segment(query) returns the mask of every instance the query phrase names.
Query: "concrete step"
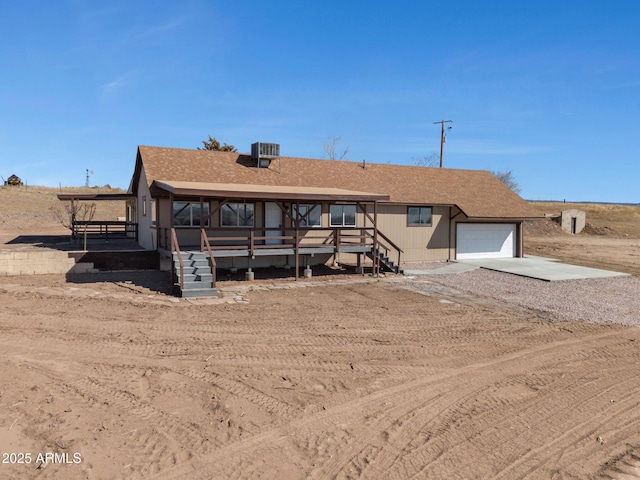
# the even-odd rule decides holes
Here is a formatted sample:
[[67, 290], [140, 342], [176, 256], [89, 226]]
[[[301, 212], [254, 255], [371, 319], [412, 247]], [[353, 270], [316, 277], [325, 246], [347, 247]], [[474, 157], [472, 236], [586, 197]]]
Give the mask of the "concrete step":
[[211, 288], [212, 286], [211, 282], [201, 281], [185, 281], [183, 290], [191, 290], [196, 289]]
[[[209, 267], [185, 267], [184, 271], [185, 275], [188, 274], [197, 274], [195, 275], [211, 273], [211, 268]], [[180, 267], [176, 267], [176, 272], [180, 272]]]
[[200, 282], [207, 283], [211, 284], [213, 281], [213, 276], [211, 273], [197, 274], [189, 274], [185, 273], [184, 275], [184, 279], [185, 283], [188, 282]]
[[[183, 264], [185, 268], [185, 270], [188, 268], [196, 267], [205, 268], [210, 268], [210, 263], [206, 260], [198, 260], [196, 261], [184, 261]], [[176, 269], [180, 269], [180, 264], [177, 260], [174, 264]]]
[[185, 298], [204, 297], [218, 296], [218, 290], [215, 288], [200, 288], [202, 289], [197, 289], [183, 290], [181, 293], [181, 297]]

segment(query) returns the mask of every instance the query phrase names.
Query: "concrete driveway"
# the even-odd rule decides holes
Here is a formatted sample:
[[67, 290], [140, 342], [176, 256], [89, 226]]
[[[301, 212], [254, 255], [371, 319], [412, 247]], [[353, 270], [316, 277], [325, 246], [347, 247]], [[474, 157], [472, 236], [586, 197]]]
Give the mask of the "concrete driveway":
[[629, 274], [568, 264], [562, 263], [554, 259], [534, 256], [527, 256], [523, 258], [506, 258], [482, 259], [458, 260], [457, 263], [466, 266], [483, 268], [548, 281], [559, 281], [583, 279], [606, 278], [624, 276], [628, 276]]
[[426, 270], [412, 269], [405, 269], [404, 274], [410, 276], [452, 274], [461, 273], [481, 268], [548, 281], [558, 281], [629, 276], [629, 274], [562, 263], [555, 259], [533, 256], [527, 256], [523, 258], [498, 258], [459, 260], [452, 262], [438, 268]]

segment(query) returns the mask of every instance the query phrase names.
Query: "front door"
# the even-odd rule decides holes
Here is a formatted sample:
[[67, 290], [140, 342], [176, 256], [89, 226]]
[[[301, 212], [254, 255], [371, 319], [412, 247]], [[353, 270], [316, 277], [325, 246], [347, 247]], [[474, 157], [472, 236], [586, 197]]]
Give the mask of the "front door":
[[[283, 216], [282, 211], [276, 203], [272, 202], [265, 202], [265, 228], [282, 228], [282, 222]], [[279, 237], [283, 235], [282, 231], [274, 230], [265, 230], [265, 237]], [[273, 239], [264, 240], [266, 245], [271, 245], [282, 244], [282, 240], [278, 238]]]

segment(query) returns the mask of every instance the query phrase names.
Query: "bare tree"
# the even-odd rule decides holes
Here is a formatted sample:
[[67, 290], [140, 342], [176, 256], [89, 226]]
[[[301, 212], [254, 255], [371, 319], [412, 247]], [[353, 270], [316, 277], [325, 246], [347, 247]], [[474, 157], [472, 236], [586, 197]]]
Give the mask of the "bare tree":
[[439, 167], [439, 157], [437, 152], [432, 152], [429, 154], [416, 157], [412, 157], [413, 164], [416, 166], [429, 167]]
[[328, 137], [323, 141], [323, 149], [327, 157], [331, 160], [343, 160], [347, 155], [349, 151], [349, 146], [345, 147], [340, 153], [338, 149], [338, 144], [341, 139], [341, 135], [338, 136]]
[[83, 226], [84, 246], [86, 251], [86, 241], [88, 224], [94, 217], [96, 210], [96, 203], [81, 203], [77, 198], [64, 202], [63, 207], [55, 206], [50, 209], [62, 226], [71, 230], [71, 238], [75, 240], [76, 228], [77, 225]]
[[516, 193], [519, 193], [521, 190], [519, 184], [515, 179], [512, 170], [506, 170], [501, 172], [493, 171], [490, 172], [504, 184]]

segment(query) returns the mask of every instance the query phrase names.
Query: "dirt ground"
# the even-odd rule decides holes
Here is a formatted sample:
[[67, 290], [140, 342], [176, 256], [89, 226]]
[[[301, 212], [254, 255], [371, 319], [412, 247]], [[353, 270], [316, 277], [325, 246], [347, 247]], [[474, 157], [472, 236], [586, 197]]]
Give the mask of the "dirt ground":
[[323, 478], [621, 478], [622, 472], [640, 479], [640, 420], [639, 329], [555, 321], [537, 312], [520, 310], [492, 301], [444, 293], [418, 294], [403, 282], [331, 283], [294, 289], [287, 283], [257, 283], [258, 290], [245, 293], [245, 302], [216, 305], [194, 305], [184, 301], [165, 305], [148, 299], [148, 292], [114, 282], [70, 286], [63, 276], [0, 278], [0, 384], [1, 478], [129, 478], [269, 478], [274, 479]]
[[614, 238], [602, 236], [574, 235], [564, 235], [551, 237], [526, 237], [525, 254], [556, 258], [567, 263], [622, 272], [640, 276], [640, 239], [634, 238]]
[[542, 214], [557, 214], [564, 209], [574, 208], [586, 211], [586, 229], [578, 235], [564, 233], [557, 222], [549, 220], [525, 223], [525, 254], [555, 258], [568, 263], [629, 273], [637, 276], [640, 275], [640, 205], [582, 204], [572, 204], [544, 202], [533, 202]]
[[[490, 478], [599, 479], [640, 478], [640, 328], [560, 321], [547, 314], [461, 293], [425, 280], [419, 293], [410, 280], [349, 276], [291, 282], [287, 279], [219, 283], [227, 303], [188, 302], [165, 295], [167, 279], [157, 272], [74, 278], [62, 276], [0, 277], [0, 479], [246, 479], [325, 479]], [[526, 240], [526, 249], [533, 254], [572, 258], [574, 263], [593, 262], [638, 275], [639, 240], [631, 238], [562, 235], [541, 230]], [[0, 228], [0, 241], [41, 230], [15, 216], [1, 216], [5, 223]]]

